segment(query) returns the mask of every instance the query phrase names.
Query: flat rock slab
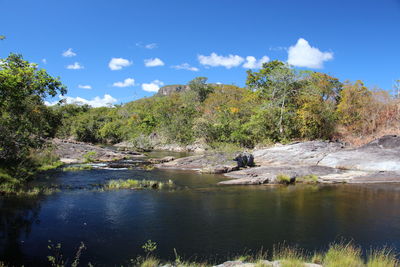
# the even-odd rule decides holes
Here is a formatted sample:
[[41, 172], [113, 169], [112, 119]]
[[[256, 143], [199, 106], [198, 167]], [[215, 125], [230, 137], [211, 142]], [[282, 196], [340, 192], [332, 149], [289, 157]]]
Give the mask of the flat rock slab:
[[329, 154], [341, 150], [345, 147], [340, 143], [335, 142], [313, 141], [309, 141], [307, 142], [303, 142], [286, 145], [279, 145], [272, 147], [264, 149], [257, 150], [253, 152], [256, 164], [263, 165], [316, 165], [325, 157]]
[[205, 173], [224, 173], [239, 169], [238, 168], [238, 163], [233, 160], [234, 156], [229, 154], [221, 153], [210, 153], [212, 154], [207, 154], [191, 156], [177, 159], [172, 161], [160, 164], [155, 165], [156, 167], [161, 168], [175, 169], [190, 170], [194, 170], [199, 171]]
[[112, 161], [130, 158], [140, 158], [145, 156], [141, 154], [135, 155], [130, 154], [125, 152], [120, 152], [111, 150], [111, 149], [99, 147], [94, 145], [80, 142], [68, 141], [70, 140], [53, 139], [52, 142], [55, 147], [55, 153], [60, 157], [60, 161], [67, 164], [76, 163], [84, 163], [84, 156], [89, 152], [94, 152], [96, 153], [90, 157], [97, 162], [103, 162]]
[[314, 175], [319, 177], [332, 174], [339, 175], [343, 175], [346, 171], [341, 170], [328, 167], [316, 166], [263, 166], [259, 167], [255, 167], [229, 173], [223, 175], [234, 179], [220, 182], [219, 184], [224, 185], [247, 185], [268, 184], [275, 184], [279, 182], [276, 178], [279, 175], [285, 175], [291, 178], [295, 178], [304, 176], [309, 175]]
[[383, 148], [361, 147], [363, 148], [345, 150], [333, 153], [328, 155], [318, 163], [318, 165], [330, 167], [335, 168], [348, 169], [370, 171], [400, 171], [400, 150], [397, 148], [393, 149], [389, 148]]

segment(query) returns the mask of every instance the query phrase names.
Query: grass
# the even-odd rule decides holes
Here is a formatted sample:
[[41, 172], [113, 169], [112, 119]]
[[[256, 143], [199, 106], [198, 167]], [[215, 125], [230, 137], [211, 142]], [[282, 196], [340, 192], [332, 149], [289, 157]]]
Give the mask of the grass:
[[129, 179], [125, 180], [123, 179], [119, 179], [117, 180], [109, 180], [107, 184], [105, 186], [104, 184], [104, 189], [114, 190], [121, 189], [141, 189], [145, 188], [152, 189], [161, 189], [164, 187], [173, 187], [174, 185], [173, 181], [169, 179], [167, 183], [163, 182], [150, 180], [141, 180]]
[[64, 163], [60, 161], [56, 161], [50, 164], [43, 165], [39, 167], [38, 166], [38, 171], [45, 171], [58, 168], [62, 166], [63, 164], [64, 166]]
[[272, 259], [275, 261], [279, 261], [281, 267], [297, 267], [304, 266], [304, 263], [308, 262], [308, 260], [302, 250], [294, 247], [290, 247], [283, 244], [277, 246], [273, 248], [273, 255]]
[[91, 170], [94, 168], [90, 165], [74, 165], [72, 166], [65, 167], [61, 170], [66, 171], [78, 171], [87, 170]]
[[87, 152], [87, 153], [83, 155], [84, 162], [86, 163], [90, 163], [95, 161], [95, 158], [97, 154], [96, 151], [91, 151]]
[[32, 197], [42, 195], [49, 195], [60, 191], [60, 190], [56, 188], [36, 187], [24, 189], [24, 188], [9, 186], [11, 187], [5, 187], [3, 186], [0, 190], [0, 194], [7, 195], [11, 195], [27, 197]]
[[323, 266], [330, 267], [340, 267], [344, 266], [349, 267], [360, 267], [365, 265], [361, 257], [361, 248], [356, 246], [351, 243], [345, 243], [341, 242], [336, 244], [331, 244], [329, 249], [325, 255], [323, 262]]
[[372, 250], [369, 255], [368, 258], [367, 267], [393, 267], [400, 266], [400, 262], [396, 258], [395, 252], [394, 254], [392, 250], [391, 250], [387, 248], [384, 248], [380, 250]]
[[278, 174], [276, 177], [276, 178], [278, 182], [278, 183], [285, 184], [290, 184], [291, 182], [291, 177], [287, 176], [289, 175], [282, 174]]
[[[253, 256], [250, 255], [238, 256], [233, 260], [245, 263], [253, 263], [255, 267], [277, 266], [276, 263], [279, 262], [279, 267], [297, 267], [306, 266], [306, 263], [313, 263], [322, 265], [324, 267], [399, 267], [399, 261], [393, 251], [387, 248], [371, 250], [366, 261], [361, 256], [361, 248], [349, 243], [340, 242], [338, 243], [332, 243], [329, 248], [325, 253], [321, 252], [315, 253], [311, 256], [298, 247], [291, 247], [284, 244], [278, 245], [273, 247], [272, 261], [278, 261], [274, 263], [267, 260], [267, 254], [262, 251]], [[136, 260], [131, 260], [131, 266], [146, 267], [166, 266], [187, 267], [203, 267], [216, 265], [206, 262], [185, 261], [179, 256], [178, 256], [175, 249], [174, 250], [176, 257], [175, 261], [169, 262], [163, 262], [153, 254], [154, 250], [152, 245], [151, 251], [147, 249], [147, 255], [143, 257], [139, 256]], [[61, 250], [61, 244], [52, 244], [50, 240], [49, 247], [52, 255], [48, 257], [49, 263], [53, 266], [67, 266]], [[82, 242], [73, 258], [72, 266], [78, 266], [81, 254], [86, 248]], [[6, 263], [0, 262], [0, 267], [4, 267], [8, 266]]]
[[155, 267], [159, 266], [160, 262], [158, 259], [152, 256], [150, 256], [148, 257], [140, 263], [140, 267]]

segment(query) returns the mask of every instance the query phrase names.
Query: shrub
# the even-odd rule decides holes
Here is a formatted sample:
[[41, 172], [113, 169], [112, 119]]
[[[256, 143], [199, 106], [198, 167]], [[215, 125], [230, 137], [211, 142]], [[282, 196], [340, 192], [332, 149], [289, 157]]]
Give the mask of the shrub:
[[364, 266], [363, 260], [361, 258], [361, 249], [355, 246], [351, 243], [340, 243], [336, 244], [331, 244], [329, 249], [324, 258], [323, 266], [330, 267], [340, 267], [344, 266], [349, 267], [357, 267]]

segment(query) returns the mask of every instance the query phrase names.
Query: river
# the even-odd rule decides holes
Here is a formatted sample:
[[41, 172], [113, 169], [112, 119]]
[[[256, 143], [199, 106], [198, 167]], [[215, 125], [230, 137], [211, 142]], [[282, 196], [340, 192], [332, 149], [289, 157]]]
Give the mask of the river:
[[[98, 266], [114, 266], [124, 264], [144, 253], [141, 247], [149, 238], [157, 243], [156, 255], [165, 260], [174, 259], [174, 247], [180, 256], [190, 260], [208, 260], [215, 263], [247, 252], [256, 252], [262, 248], [271, 251], [274, 244], [285, 243], [298, 246], [309, 251], [326, 249], [330, 242], [345, 239], [352, 239], [364, 249], [386, 245], [400, 250], [400, 184], [348, 185], [244, 186], [216, 186], [217, 182], [224, 180], [224, 176], [201, 174], [185, 171], [159, 170], [146, 171], [140, 170], [106, 170], [100, 169], [71, 172], [50, 171], [41, 178], [41, 183], [63, 185], [65, 189], [47, 196], [31, 197], [0, 196], [0, 260], [27, 266], [44, 266], [47, 261], [46, 257], [53, 254], [48, 248], [49, 243], [60, 243], [65, 257], [72, 258], [81, 241], [88, 248], [82, 253], [81, 262], [90, 262]], [[98, 191], [91, 185], [103, 183], [110, 179], [130, 179], [174, 180], [176, 189], [154, 190], [134, 190]]]

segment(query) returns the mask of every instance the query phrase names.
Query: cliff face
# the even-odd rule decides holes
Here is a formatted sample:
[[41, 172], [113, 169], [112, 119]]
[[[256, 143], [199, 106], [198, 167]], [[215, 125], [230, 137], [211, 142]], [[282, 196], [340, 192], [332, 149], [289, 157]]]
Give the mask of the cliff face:
[[159, 96], [165, 96], [173, 94], [171, 93], [180, 92], [184, 92], [190, 90], [189, 86], [187, 85], [167, 85], [169, 86], [164, 86], [160, 88], [157, 94]]

